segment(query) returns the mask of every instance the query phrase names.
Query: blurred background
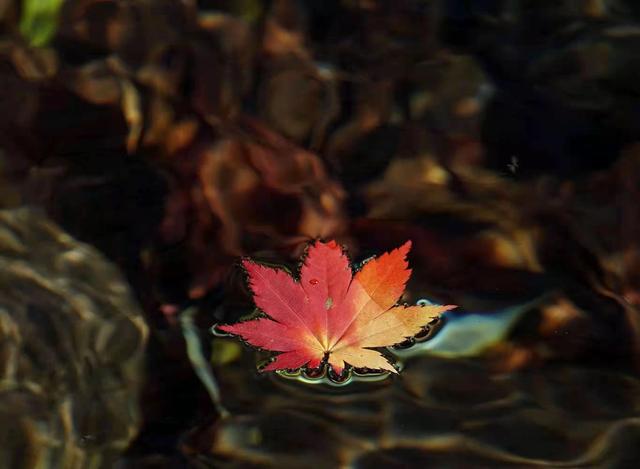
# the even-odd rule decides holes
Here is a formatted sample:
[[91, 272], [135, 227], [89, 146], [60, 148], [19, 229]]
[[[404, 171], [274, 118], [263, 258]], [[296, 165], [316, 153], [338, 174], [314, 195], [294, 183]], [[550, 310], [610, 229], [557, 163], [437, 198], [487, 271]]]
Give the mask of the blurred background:
[[[0, 0], [0, 435], [0, 467], [234, 467], [528, 467], [636, 467], [640, 460], [640, 321], [640, 3], [629, 0]], [[241, 255], [294, 269], [309, 240], [336, 239], [357, 263], [412, 239], [412, 276], [403, 300], [460, 304], [424, 342], [396, 353], [406, 369], [399, 377], [334, 387], [257, 373], [256, 364], [263, 355], [208, 330], [218, 322], [234, 322], [254, 309], [238, 261]]]

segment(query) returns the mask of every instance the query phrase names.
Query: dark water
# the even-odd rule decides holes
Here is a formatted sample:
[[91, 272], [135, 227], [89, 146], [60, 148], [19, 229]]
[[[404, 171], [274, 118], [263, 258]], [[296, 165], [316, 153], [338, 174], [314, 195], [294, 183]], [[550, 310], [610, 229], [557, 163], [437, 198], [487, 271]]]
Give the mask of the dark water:
[[[640, 9], [633, 0], [529, 1], [402, 0], [398, 1], [216, 0], [26, 0], [0, 3], [0, 406], [0, 468], [218, 468], [383, 468], [584, 467], [633, 468], [639, 465], [640, 227]], [[351, 373], [340, 378], [321, 372], [259, 373], [258, 366], [271, 356], [211, 330], [249, 315], [255, 309], [239, 260], [244, 256], [294, 272], [308, 242], [337, 239], [355, 264], [412, 240], [412, 275], [401, 301], [460, 305], [432, 324], [418, 341], [384, 351], [402, 371], [396, 376]]]

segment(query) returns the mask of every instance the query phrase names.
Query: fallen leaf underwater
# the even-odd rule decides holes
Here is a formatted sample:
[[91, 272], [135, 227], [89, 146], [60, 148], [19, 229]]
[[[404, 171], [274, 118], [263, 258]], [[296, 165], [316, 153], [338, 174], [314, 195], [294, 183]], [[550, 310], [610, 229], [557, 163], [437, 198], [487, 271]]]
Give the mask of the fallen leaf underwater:
[[347, 256], [335, 241], [323, 242], [317, 241], [309, 246], [298, 281], [284, 270], [261, 265], [250, 260], [243, 261], [256, 306], [268, 316], [229, 325], [221, 325], [219, 329], [237, 336], [253, 346], [280, 353], [262, 371], [320, 367], [325, 358], [336, 374], [341, 374], [346, 366], [398, 373], [393, 365], [380, 353], [372, 348], [386, 347], [398, 344], [416, 335], [431, 321], [445, 311], [455, 308], [454, 305], [430, 305], [414, 306], [396, 305], [404, 290], [411, 273], [406, 258], [411, 246], [410, 240], [400, 247], [369, 261], [354, 276]]

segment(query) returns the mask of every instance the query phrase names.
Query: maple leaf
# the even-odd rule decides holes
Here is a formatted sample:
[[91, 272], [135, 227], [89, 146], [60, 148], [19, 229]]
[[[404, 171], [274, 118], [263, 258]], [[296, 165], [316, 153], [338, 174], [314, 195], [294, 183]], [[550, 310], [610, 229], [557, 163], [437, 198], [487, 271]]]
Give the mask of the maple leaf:
[[303, 367], [318, 368], [325, 359], [339, 375], [346, 366], [398, 372], [381, 353], [373, 349], [398, 344], [415, 335], [440, 313], [456, 307], [452, 305], [401, 306], [395, 304], [401, 296], [411, 273], [406, 258], [411, 246], [411, 242], [368, 262], [354, 276], [348, 260], [341, 247], [334, 241], [326, 243], [317, 241], [309, 247], [297, 281], [285, 270], [264, 266], [249, 260], [244, 260], [243, 265], [248, 275], [256, 306], [268, 316], [231, 325], [220, 326], [221, 330], [238, 336], [251, 345], [271, 351], [282, 352], [263, 370], [297, 369]]

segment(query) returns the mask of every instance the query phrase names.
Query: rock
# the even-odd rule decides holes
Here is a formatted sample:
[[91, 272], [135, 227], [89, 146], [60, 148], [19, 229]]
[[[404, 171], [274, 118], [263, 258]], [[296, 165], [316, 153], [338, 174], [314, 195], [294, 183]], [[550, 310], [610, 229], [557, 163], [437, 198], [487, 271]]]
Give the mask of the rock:
[[143, 354], [148, 331], [140, 310], [119, 272], [94, 249], [71, 238], [38, 212], [26, 209], [0, 211], [0, 408], [0, 468], [43, 467], [112, 467], [116, 458], [136, 434], [140, 423], [138, 395], [142, 381]]

